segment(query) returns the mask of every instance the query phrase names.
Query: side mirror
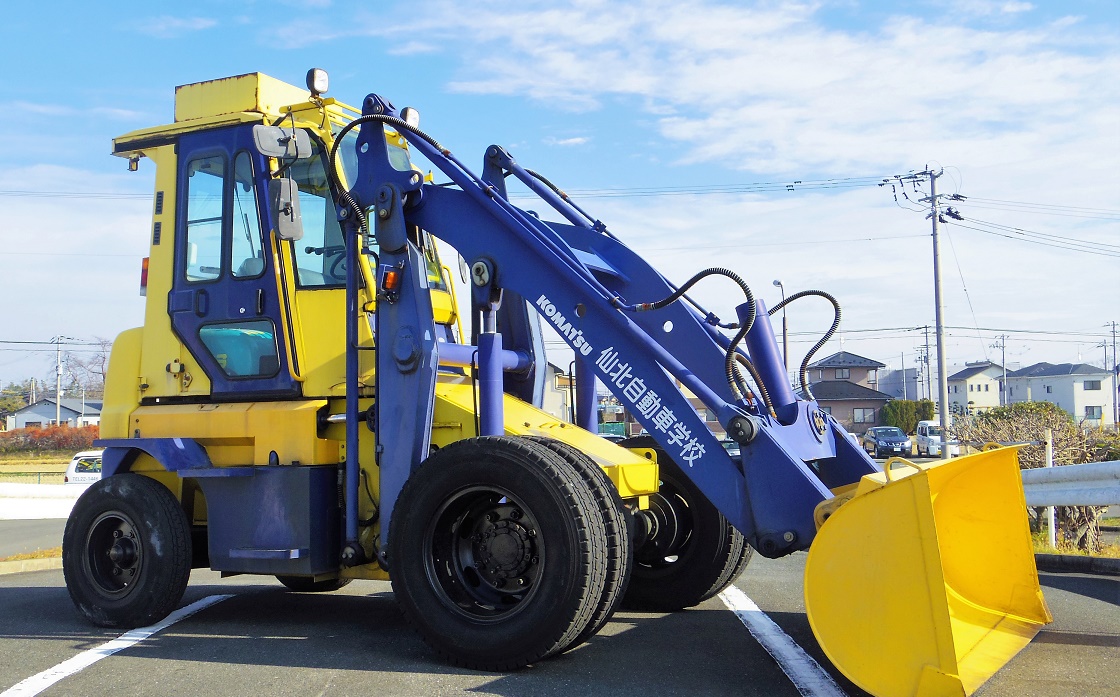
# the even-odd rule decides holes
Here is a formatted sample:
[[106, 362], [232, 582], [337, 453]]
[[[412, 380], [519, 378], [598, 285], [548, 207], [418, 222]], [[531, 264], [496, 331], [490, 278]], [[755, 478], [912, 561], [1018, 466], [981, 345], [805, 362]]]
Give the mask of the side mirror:
[[258, 152], [267, 157], [285, 159], [304, 159], [312, 156], [312, 148], [310, 138], [306, 131], [301, 129], [285, 128], [279, 126], [257, 125], [253, 127], [253, 136], [255, 145]]
[[303, 235], [302, 221], [297, 183], [290, 177], [285, 176], [269, 181], [269, 194], [271, 226], [277, 233], [280, 239], [297, 241], [301, 239]]

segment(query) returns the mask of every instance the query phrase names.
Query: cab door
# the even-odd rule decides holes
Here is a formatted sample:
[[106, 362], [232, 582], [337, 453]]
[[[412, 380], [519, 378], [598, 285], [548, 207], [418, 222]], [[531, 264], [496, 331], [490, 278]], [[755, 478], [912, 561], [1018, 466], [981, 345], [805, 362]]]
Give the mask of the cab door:
[[264, 203], [267, 178], [267, 160], [253, 149], [251, 124], [184, 135], [179, 141], [175, 276], [169, 298], [169, 311], [173, 331], [196, 359], [211, 381], [212, 397], [239, 400], [299, 396], [299, 385], [292, 377], [283, 348], [282, 316], [271, 247], [262, 221], [269, 220]]

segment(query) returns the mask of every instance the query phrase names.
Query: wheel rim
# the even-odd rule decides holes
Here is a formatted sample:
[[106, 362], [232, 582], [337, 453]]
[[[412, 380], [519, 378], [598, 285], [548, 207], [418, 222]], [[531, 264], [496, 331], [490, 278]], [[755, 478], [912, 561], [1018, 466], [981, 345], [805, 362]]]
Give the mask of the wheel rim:
[[671, 481], [663, 480], [657, 493], [650, 496], [650, 506], [644, 513], [650, 526], [650, 536], [635, 552], [635, 564], [651, 569], [664, 569], [676, 564], [687, 554], [692, 533], [697, 521], [695, 520], [696, 512], [680, 489]]
[[459, 615], [476, 622], [494, 622], [506, 619], [519, 611], [536, 592], [545, 564], [545, 547], [538, 522], [530, 509], [515, 499], [509, 492], [496, 487], [472, 487], [454, 493], [445, 500], [427, 530], [424, 556], [426, 573], [431, 584], [442, 602]]
[[144, 562], [143, 547], [134, 522], [126, 514], [116, 511], [101, 514], [90, 527], [86, 542], [86, 574], [94, 586], [105, 596], [118, 597], [127, 594], [139, 578]]

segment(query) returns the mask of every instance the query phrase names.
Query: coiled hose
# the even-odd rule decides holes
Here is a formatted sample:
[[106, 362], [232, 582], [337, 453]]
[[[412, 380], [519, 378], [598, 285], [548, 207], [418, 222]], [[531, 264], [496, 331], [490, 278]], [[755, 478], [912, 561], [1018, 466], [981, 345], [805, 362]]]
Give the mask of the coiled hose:
[[728, 346], [725, 361], [725, 374], [729, 385], [736, 396], [751, 401], [752, 395], [735, 363], [740, 363], [748, 370], [757, 385], [763, 402], [769, 411], [773, 411], [769, 396], [763, 383], [753, 364], [749, 359], [738, 353], [737, 348], [753, 325], [757, 314], [753, 293], [743, 279], [734, 272], [724, 268], [714, 267], [699, 272], [692, 277], [664, 299], [650, 303], [640, 303], [622, 307], [628, 311], [639, 312], [659, 310], [677, 301], [703, 278], [714, 275], [722, 275], [734, 281], [743, 292], [746, 299], [747, 314], [742, 323], [716, 324], [722, 328], [739, 329]]
[[804, 290], [789, 296], [770, 309], [768, 314], [772, 315], [797, 299], [809, 296], [816, 296], [824, 298], [832, 304], [834, 309], [834, 320], [830, 328], [816, 344], [806, 353], [799, 370], [799, 377], [802, 389], [809, 399], [814, 399], [807, 376], [808, 365], [812, 356], [829, 341], [838, 328], [841, 320], [841, 307], [835, 297], [826, 292], [818, 290]]

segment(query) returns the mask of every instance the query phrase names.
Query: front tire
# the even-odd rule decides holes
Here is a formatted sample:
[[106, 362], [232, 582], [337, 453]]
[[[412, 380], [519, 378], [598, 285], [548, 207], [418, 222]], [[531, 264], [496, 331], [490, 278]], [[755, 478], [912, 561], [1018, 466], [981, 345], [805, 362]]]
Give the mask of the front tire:
[[[751, 550], [744, 537], [707, 499], [676, 464], [657, 448], [661, 484], [658, 493], [650, 497], [651, 509], [644, 513], [649, 537], [636, 548], [633, 575], [623, 602], [624, 607], [642, 611], [670, 612], [692, 607], [716, 595], [736, 580], [750, 560]], [[649, 447], [648, 443], [635, 439], [619, 444], [628, 447]]]
[[462, 440], [436, 451], [410, 476], [394, 506], [389, 534], [390, 574], [396, 598], [406, 618], [437, 653], [454, 664], [478, 670], [503, 671], [516, 669], [565, 649], [588, 627], [602, 597], [606, 574], [606, 535], [592, 496], [581, 475], [562, 458], [542, 446], [518, 438], [486, 437]]
[[633, 567], [633, 550], [631, 538], [629, 513], [626, 509], [614, 485], [604, 471], [585, 453], [567, 443], [546, 437], [526, 436], [525, 439], [543, 446], [554, 452], [562, 458], [581, 476], [588, 487], [600, 514], [607, 540], [606, 553], [607, 575], [602, 594], [597, 603], [591, 620], [585, 629], [566, 647], [558, 650], [565, 651], [581, 644], [599, 631], [610, 619], [621, 603], [628, 587]]
[[78, 612], [97, 626], [131, 628], [149, 625], [166, 617], [178, 604], [186, 588], [191, 568], [191, 532], [189, 522], [176, 497], [163, 484], [142, 475], [125, 473], [97, 481], [79, 498], [66, 524], [63, 540], [63, 567], [67, 589]]

